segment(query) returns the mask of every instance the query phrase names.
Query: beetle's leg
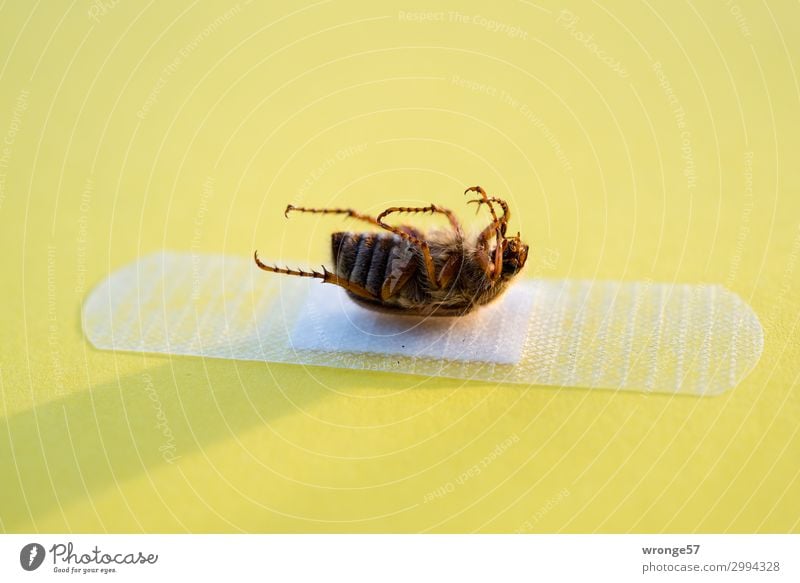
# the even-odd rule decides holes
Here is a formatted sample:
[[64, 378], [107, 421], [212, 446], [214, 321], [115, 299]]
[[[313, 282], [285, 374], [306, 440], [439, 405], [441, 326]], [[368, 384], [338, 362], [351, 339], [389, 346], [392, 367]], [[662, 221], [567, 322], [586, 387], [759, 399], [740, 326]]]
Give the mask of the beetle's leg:
[[[497, 223], [490, 223], [479, 235], [477, 241], [477, 258], [485, 274], [492, 282], [496, 282], [500, 278], [502, 271], [502, 260], [504, 251], [507, 243], [505, 238], [506, 224], [505, 220], [510, 214], [504, 201], [496, 200], [504, 209], [504, 215], [499, 219]], [[496, 243], [493, 251], [489, 252], [489, 243], [494, 236]], [[477, 201], [476, 202], [483, 203], [483, 201]]]
[[503, 254], [506, 244], [506, 240], [501, 238], [493, 251], [489, 252], [485, 247], [478, 245], [475, 253], [475, 257], [482, 269], [487, 279], [493, 283], [499, 279], [502, 273], [502, 264]]
[[505, 238], [499, 238], [495, 247], [492, 258], [493, 260], [493, 272], [490, 279], [495, 282], [499, 279], [502, 273], [502, 264], [503, 256], [507, 241]]
[[490, 200], [487, 194], [482, 187], [478, 186], [474, 186], [466, 189], [463, 194], [470, 192], [478, 192], [481, 196], [481, 200], [485, 201], [488, 205], [493, 219], [493, 223], [498, 223], [498, 218], [495, 211], [493, 206], [489, 200]]
[[462, 268], [463, 257], [459, 254], [452, 254], [441, 268], [438, 275], [437, 283], [440, 288], [448, 288]]
[[[491, 203], [497, 203], [503, 210], [503, 214], [485, 230], [488, 231], [499, 228], [502, 236], [505, 236], [507, 228], [511, 215], [509, 207], [507, 202], [501, 199], [494, 197], [489, 198], [475, 199], [468, 201], [468, 204], [475, 203], [479, 206], [483, 204], [487, 204], [491, 207]], [[490, 233], [486, 235], [487, 240], [491, 238]]]
[[286, 207], [285, 215], [288, 219], [289, 212], [298, 212], [314, 214], [336, 214], [345, 215], [349, 217], [369, 223], [375, 226], [380, 226], [376, 219], [368, 215], [356, 211], [352, 209], [334, 208], [317, 208], [297, 207], [291, 204]]
[[493, 236], [498, 235], [498, 228], [493, 224], [489, 224], [479, 235], [477, 241], [477, 247], [485, 251], [488, 251], [489, 243]]
[[[484, 267], [484, 270], [491, 269], [491, 273], [489, 276], [492, 282], [497, 281], [501, 275], [502, 267], [502, 257], [505, 246], [504, 237], [508, 220], [510, 216], [507, 203], [494, 197], [490, 198], [480, 186], [474, 186], [465, 190], [465, 194], [468, 192], [478, 192], [482, 197], [476, 201], [480, 205], [485, 203], [489, 208], [493, 219], [491, 224], [485, 228], [478, 238], [478, 250], [484, 252], [490, 260], [491, 267]], [[498, 218], [493, 205], [495, 201], [504, 209], [504, 217]], [[488, 252], [488, 244], [494, 234], [497, 243], [494, 250], [490, 255]]]
[[301, 270], [295, 270], [268, 265], [261, 262], [256, 251], [254, 255], [255, 262], [259, 268], [265, 271], [294, 276], [320, 279], [325, 283], [329, 283], [343, 288], [349, 292], [366, 299], [377, 300], [378, 298], [362, 286], [342, 278], [335, 274], [330, 272], [323, 266], [322, 273], [315, 271], [308, 272]]
[[445, 214], [456, 231], [456, 235], [460, 238], [463, 238], [461, 227], [452, 212], [446, 209], [433, 204], [427, 207], [392, 207], [386, 210], [377, 217], [378, 224], [385, 229], [396, 234], [414, 246], [419, 248], [422, 253], [428, 279], [430, 286], [435, 289], [439, 288], [439, 279], [436, 274], [435, 265], [431, 255], [429, 245], [422, 237], [411, 234], [406, 230], [402, 228], [394, 227], [383, 222], [384, 217], [390, 214], [399, 212], [408, 213], [423, 213], [425, 212]]
[[492, 281], [493, 277], [494, 266], [492, 258], [486, 250], [480, 247], [476, 250], [475, 257], [483, 271], [486, 279]]
[[[379, 223], [382, 218], [392, 213], [425, 213], [429, 212], [433, 214], [437, 213], [445, 215], [448, 219], [459, 240], [463, 239], [463, 234], [462, 227], [452, 211], [446, 208], [433, 204], [425, 207], [392, 207], [383, 212], [378, 218]], [[382, 224], [381, 226], [387, 227]]]
[[[290, 212], [298, 212], [314, 214], [336, 214], [345, 215], [351, 218], [363, 221], [378, 227], [382, 227], [375, 218], [351, 209], [333, 208], [315, 208], [297, 207], [293, 205], [288, 205], [285, 212], [287, 219]], [[401, 225], [397, 227], [413, 237], [419, 238], [423, 235], [416, 229], [407, 225]]]

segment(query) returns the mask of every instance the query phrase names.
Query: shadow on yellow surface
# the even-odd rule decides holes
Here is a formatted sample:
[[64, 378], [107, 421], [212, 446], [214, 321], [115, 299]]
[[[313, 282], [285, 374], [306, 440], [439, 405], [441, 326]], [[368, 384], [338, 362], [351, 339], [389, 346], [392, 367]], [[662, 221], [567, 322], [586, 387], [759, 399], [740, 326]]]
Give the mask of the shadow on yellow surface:
[[[8, 477], [16, 474], [20, 480], [5, 480], [2, 497], [2, 520], [8, 530], [26, 530], [36, 523], [36, 519], [87, 496], [91, 497], [166, 464], [175, 464], [183, 457], [198, 453], [213, 444], [231, 439], [252, 427], [270, 423], [325, 396], [325, 388], [312, 384], [288, 397], [267, 374], [262, 374], [263, 382], [208, 384], [214, 377], [228, 371], [230, 367], [221, 361], [173, 358], [166, 364], [50, 402], [0, 420], [0, 435], [11, 435], [11, 442], [0, 441], [1, 473]], [[270, 365], [270, 372], [280, 378], [283, 365]]]

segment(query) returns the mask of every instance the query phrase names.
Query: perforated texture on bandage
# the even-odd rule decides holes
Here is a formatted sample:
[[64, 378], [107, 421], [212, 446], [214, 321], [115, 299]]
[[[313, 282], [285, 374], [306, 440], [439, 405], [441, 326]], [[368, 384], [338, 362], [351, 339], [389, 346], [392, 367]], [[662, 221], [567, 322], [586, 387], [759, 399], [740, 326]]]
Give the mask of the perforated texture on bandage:
[[758, 361], [763, 347], [763, 331], [755, 314], [743, 300], [722, 286], [606, 281], [556, 280], [520, 280], [498, 301], [463, 318], [422, 318], [376, 313], [354, 305], [340, 288], [310, 280], [263, 273], [249, 258], [165, 252], [147, 256], [114, 272], [90, 293], [83, 308], [83, 329], [94, 347], [107, 349], [372, 370], [503, 383], [631, 390], [702, 395], [716, 394], [736, 386]]

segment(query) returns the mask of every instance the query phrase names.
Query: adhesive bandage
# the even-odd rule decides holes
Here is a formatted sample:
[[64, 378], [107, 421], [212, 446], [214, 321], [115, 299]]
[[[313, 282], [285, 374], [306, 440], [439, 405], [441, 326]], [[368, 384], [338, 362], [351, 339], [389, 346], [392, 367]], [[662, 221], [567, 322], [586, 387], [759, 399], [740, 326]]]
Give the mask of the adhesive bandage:
[[737, 385], [757, 363], [763, 348], [763, 331], [755, 314], [743, 300], [722, 286], [610, 281], [553, 280], [519, 280], [496, 302], [464, 317], [422, 318], [373, 312], [354, 304], [341, 289], [312, 280], [263, 274], [248, 257], [165, 252], [147, 256], [112, 273], [90, 293], [83, 307], [83, 329], [96, 348], [372, 370], [517, 384], [633, 390], [698, 395], [718, 394]]

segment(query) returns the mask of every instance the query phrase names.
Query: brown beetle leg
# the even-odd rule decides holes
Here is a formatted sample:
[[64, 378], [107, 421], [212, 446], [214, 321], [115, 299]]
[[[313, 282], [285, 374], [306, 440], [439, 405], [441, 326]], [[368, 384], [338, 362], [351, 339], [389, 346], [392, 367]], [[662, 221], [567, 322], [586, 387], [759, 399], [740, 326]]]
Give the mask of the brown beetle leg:
[[462, 227], [452, 211], [446, 208], [434, 204], [424, 207], [392, 207], [383, 212], [378, 218], [379, 223], [381, 218], [393, 213], [423, 213], [430, 212], [431, 214], [438, 213], [445, 215], [448, 219], [459, 240], [463, 239], [463, 234]]
[[[481, 198], [474, 202], [478, 202], [478, 206], [485, 203], [489, 208], [492, 218], [492, 223], [479, 235], [477, 243], [479, 261], [492, 282], [499, 280], [502, 268], [503, 238], [509, 216], [507, 204], [499, 199], [489, 197], [485, 191], [479, 185], [465, 189], [465, 194], [469, 192], [476, 192], [480, 194]], [[498, 218], [492, 202], [497, 202], [503, 207], [505, 215], [502, 219]], [[496, 245], [493, 253], [488, 253], [488, 244], [494, 234], [496, 241]]]
[[461, 269], [463, 257], [459, 254], [453, 254], [448, 259], [440, 269], [437, 282], [440, 289], [449, 287]]
[[[502, 271], [502, 259], [506, 244], [505, 235], [510, 217], [510, 210], [508, 204], [503, 200], [496, 197], [488, 197], [480, 187], [474, 187], [468, 190], [476, 190], [481, 194], [482, 198], [468, 201], [468, 203], [475, 203], [479, 205], [488, 204], [494, 220], [479, 234], [477, 241], [478, 259], [481, 266], [489, 279], [494, 282], [500, 278]], [[503, 215], [498, 218], [496, 214], [492, 203], [497, 203], [503, 210]], [[490, 254], [488, 250], [490, 241], [494, 235], [496, 242], [495, 248]]]
[[320, 279], [325, 283], [336, 285], [358, 296], [367, 299], [374, 300], [379, 299], [362, 286], [342, 278], [335, 274], [330, 272], [323, 266], [322, 268], [323, 272], [321, 273], [314, 271], [309, 272], [301, 270], [293, 270], [265, 264], [258, 259], [257, 250], [254, 254], [255, 262], [259, 268], [265, 271], [294, 276]]
[[[502, 259], [506, 244], [506, 239], [500, 236], [500, 230], [493, 225], [489, 225], [479, 236], [476, 252], [476, 257], [487, 278], [494, 282], [499, 279], [502, 271]], [[488, 243], [493, 235], [497, 235], [497, 244], [492, 252], [488, 252]]]
[[485, 249], [478, 248], [476, 251], [475, 257], [478, 263], [482, 269], [487, 280], [492, 280], [493, 270], [493, 264], [492, 259]]
[[[374, 218], [370, 216], [351, 209], [333, 208], [316, 208], [298, 207], [289, 204], [284, 212], [287, 219], [290, 212], [297, 212], [313, 214], [335, 214], [344, 215], [370, 224], [382, 228], [386, 228]], [[420, 239], [423, 236], [420, 231], [409, 225], [401, 225], [396, 228], [402, 230], [412, 237]]]
[[439, 288], [439, 279], [436, 273], [435, 266], [428, 243], [423, 239], [413, 235], [403, 228], [394, 227], [383, 222], [384, 217], [390, 214], [399, 212], [408, 213], [423, 213], [425, 212], [445, 214], [456, 231], [458, 237], [462, 237], [461, 227], [452, 212], [436, 205], [431, 205], [427, 207], [392, 207], [386, 210], [376, 218], [381, 227], [401, 237], [408, 242], [421, 250], [429, 283], [435, 289]]
[[375, 226], [380, 226], [377, 220], [372, 217], [356, 211], [352, 209], [332, 208], [317, 208], [297, 207], [291, 204], [286, 207], [285, 215], [288, 219], [289, 212], [297, 212], [313, 214], [336, 214], [345, 215], [349, 217], [369, 223]]
[[511, 215], [509, 207], [506, 201], [495, 197], [483, 199], [475, 199], [468, 201], [468, 204], [475, 203], [479, 206], [483, 204], [487, 204], [491, 207], [491, 203], [497, 203], [503, 210], [503, 215], [485, 229], [485, 232], [480, 234], [487, 242], [491, 237], [491, 233], [486, 233], [486, 231], [490, 231], [499, 228], [501, 235], [505, 236], [507, 228]]
[[506, 239], [502, 238], [499, 239], [494, 251], [492, 258], [494, 262], [493, 267], [493, 272], [491, 278], [493, 282], [497, 281], [500, 277], [502, 273], [502, 265], [503, 255], [506, 245]]
[[469, 192], [476, 192], [480, 194], [482, 199], [487, 202], [491, 213], [494, 224], [498, 222], [498, 218], [492, 204], [488, 203], [489, 199], [487, 194], [482, 187], [478, 186], [468, 187], [464, 192], [465, 195]]

